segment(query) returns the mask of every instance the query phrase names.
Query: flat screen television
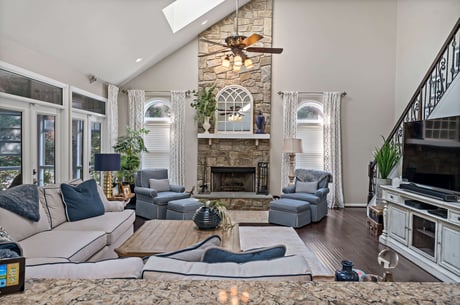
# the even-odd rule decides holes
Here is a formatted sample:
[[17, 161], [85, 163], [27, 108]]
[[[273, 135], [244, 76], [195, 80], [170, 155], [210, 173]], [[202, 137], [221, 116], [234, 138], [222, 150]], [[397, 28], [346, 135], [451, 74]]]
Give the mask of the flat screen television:
[[449, 117], [409, 122], [404, 123], [402, 177], [408, 181], [420, 187], [424, 187], [438, 191], [459, 195], [460, 193], [460, 116]]

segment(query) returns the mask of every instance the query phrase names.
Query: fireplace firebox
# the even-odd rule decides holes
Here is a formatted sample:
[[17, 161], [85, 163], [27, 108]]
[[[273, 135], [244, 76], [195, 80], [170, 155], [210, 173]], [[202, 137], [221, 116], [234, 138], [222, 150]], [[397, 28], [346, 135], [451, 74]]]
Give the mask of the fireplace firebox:
[[211, 192], [255, 192], [255, 185], [256, 171], [255, 167], [211, 167]]

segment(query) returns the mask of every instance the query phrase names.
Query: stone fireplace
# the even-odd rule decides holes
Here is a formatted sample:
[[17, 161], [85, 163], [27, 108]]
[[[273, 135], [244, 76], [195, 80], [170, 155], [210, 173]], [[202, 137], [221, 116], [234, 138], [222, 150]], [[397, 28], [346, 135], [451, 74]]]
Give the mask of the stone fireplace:
[[255, 192], [256, 174], [256, 167], [211, 167], [211, 192]]

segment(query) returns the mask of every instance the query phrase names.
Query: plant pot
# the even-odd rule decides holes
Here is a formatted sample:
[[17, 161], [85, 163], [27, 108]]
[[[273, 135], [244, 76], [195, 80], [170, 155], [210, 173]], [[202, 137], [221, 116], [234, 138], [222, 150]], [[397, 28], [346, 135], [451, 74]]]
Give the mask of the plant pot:
[[376, 202], [377, 204], [381, 204], [383, 200], [382, 195], [382, 191], [381, 186], [384, 185], [390, 185], [392, 184], [392, 180], [391, 179], [387, 179], [377, 178], [376, 181]]
[[207, 134], [209, 134], [209, 130], [211, 126], [210, 121], [210, 117], [208, 116], [206, 116], [202, 125], [204, 129], [204, 133]]
[[201, 206], [195, 213], [192, 218], [192, 219], [199, 229], [205, 230], [209, 230], [214, 229], [218, 226], [221, 220], [219, 215], [218, 214], [215, 210], [205, 206]]

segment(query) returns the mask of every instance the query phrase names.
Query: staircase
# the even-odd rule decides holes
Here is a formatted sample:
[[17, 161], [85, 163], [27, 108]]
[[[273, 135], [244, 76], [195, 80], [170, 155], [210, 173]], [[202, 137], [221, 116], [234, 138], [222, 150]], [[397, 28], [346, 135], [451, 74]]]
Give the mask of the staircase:
[[[444, 94], [457, 77], [460, 69], [460, 17], [430, 67], [398, 120], [386, 140], [394, 144], [399, 148], [400, 155], [403, 137], [403, 126], [404, 122], [408, 122], [427, 119], [441, 100]], [[375, 180], [377, 176], [376, 163], [373, 159], [368, 166], [368, 175], [369, 179], [368, 194], [368, 203], [371, 202], [375, 194]]]

